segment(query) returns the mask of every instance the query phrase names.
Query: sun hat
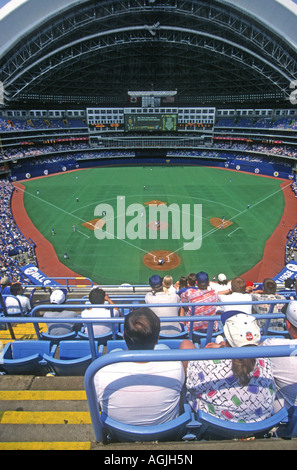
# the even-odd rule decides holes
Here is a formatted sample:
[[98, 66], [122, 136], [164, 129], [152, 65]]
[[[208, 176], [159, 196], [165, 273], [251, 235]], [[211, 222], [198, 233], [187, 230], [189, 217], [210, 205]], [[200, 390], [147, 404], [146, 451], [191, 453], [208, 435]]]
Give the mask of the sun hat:
[[228, 317], [222, 318], [222, 322], [224, 319], [224, 324], [223, 328], [226, 339], [231, 347], [241, 347], [249, 345], [258, 345], [260, 341], [261, 335], [260, 329], [257, 322], [256, 318], [249, 314], [233, 312], [233, 316], [229, 314], [232, 312], [228, 312]]
[[61, 304], [65, 302], [66, 298], [66, 291], [61, 289], [55, 289], [50, 296], [50, 303], [55, 304]]
[[287, 307], [286, 314], [287, 321], [288, 320], [293, 326], [297, 327], [297, 301], [292, 301], [290, 302], [289, 303]]

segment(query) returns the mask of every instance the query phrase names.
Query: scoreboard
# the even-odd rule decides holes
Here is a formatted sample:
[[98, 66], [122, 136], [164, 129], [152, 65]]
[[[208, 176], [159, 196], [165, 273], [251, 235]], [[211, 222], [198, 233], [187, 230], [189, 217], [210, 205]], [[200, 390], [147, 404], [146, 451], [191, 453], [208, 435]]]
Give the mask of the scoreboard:
[[178, 114], [171, 114], [165, 113], [163, 114], [125, 114], [125, 131], [130, 132], [176, 132], [178, 128]]

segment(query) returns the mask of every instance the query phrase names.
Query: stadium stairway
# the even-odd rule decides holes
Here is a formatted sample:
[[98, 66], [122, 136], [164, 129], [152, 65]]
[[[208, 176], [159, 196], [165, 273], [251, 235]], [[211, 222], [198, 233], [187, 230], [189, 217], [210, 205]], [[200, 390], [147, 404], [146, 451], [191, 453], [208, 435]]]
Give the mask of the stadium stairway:
[[0, 450], [77, 450], [81, 451], [92, 450], [100, 450], [110, 455], [110, 451], [138, 453], [153, 451], [158, 454], [166, 451], [172, 454], [182, 452], [188, 453], [205, 450], [297, 450], [297, 439], [286, 440], [280, 439], [256, 439], [225, 441], [208, 441], [133, 443], [117, 443], [105, 445], [95, 442], [84, 386], [83, 377], [61, 377], [13, 376], [5, 375], [0, 377]]
[[[207, 441], [135, 443], [114, 443], [106, 445], [96, 442], [91, 421], [84, 385], [84, 377], [67, 377], [45, 376], [47, 377], [2, 375], [0, 379], [0, 450], [102, 450], [104, 455], [110, 451], [141, 452], [153, 451], [158, 453], [167, 452], [178, 454], [179, 451], [189, 453], [204, 450], [297, 450], [297, 438], [289, 440], [279, 439], [253, 439], [242, 441]], [[27, 324], [14, 324], [13, 329], [16, 339], [37, 339], [33, 325]], [[4, 346], [7, 342], [12, 341], [9, 330], [0, 330], [0, 345]], [[41, 327], [46, 329], [45, 324]]]
[[0, 376], [0, 450], [89, 450], [94, 436], [82, 377], [61, 377], [7, 376]]

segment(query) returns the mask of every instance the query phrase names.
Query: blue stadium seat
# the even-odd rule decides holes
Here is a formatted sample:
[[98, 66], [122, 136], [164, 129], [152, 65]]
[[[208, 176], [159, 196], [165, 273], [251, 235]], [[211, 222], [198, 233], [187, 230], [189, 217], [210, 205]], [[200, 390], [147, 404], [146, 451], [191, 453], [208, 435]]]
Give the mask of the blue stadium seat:
[[189, 405], [185, 403], [183, 412], [180, 416], [166, 423], [153, 426], [138, 426], [125, 424], [112, 419], [102, 412], [100, 415], [100, 419], [102, 427], [103, 437], [103, 443], [107, 443], [111, 441], [131, 442], [138, 441], [174, 441], [181, 440], [187, 433], [187, 425], [192, 419], [192, 414]]
[[253, 436], [261, 437], [268, 433], [271, 429], [280, 425], [287, 425], [288, 421], [288, 412], [284, 406], [283, 408], [272, 416], [264, 420], [253, 423], [238, 423], [225, 420], [215, 417], [201, 410], [199, 410], [196, 416], [197, 424], [196, 432], [194, 431], [198, 439], [205, 439], [209, 440], [214, 439], [218, 439], [222, 440], [227, 439], [238, 439], [247, 438]]
[[[5, 303], [6, 309], [6, 315], [10, 317], [14, 317], [25, 316], [29, 315], [28, 313], [24, 312], [20, 301], [16, 296], [10, 295], [4, 295], [2, 296]], [[7, 306], [6, 304], [6, 300], [7, 298], [11, 298], [15, 300], [16, 305], [12, 306]], [[12, 313], [11, 310], [15, 310], [17, 307], [18, 311], [17, 313]]]
[[[192, 338], [192, 342], [197, 342], [201, 344], [202, 341], [206, 341], [208, 333], [204, 333], [196, 331], [193, 331]], [[212, 334], [212, 335], [214, 338], [219, 335], [221, 335], [223, 334], [223, 330], [218, 330], [217, 332], [213, 333]]]
[[[90, 343], [87, 341], [81, 341], [76, 340], [72, 341], [61, 341], [59, 344], [59, 359], [45, 354], [44, 358], [50, 367], [52, 372], [56, 375], [61, 376], [83, 376], [86, 370], [92, 361], [93, 359], [91, 354]], [[95, 342], [95, 349], [98, 358], [103, 354], [103, 345], [100, 345], [98, 350], [98, 342]]]
[[282, 426], [277, 429], [277, 435], [278, 437], [287, 438], [297, 437], [297, 406], [293, 406], [288, 409], [288, 423], [286, 426]]
[[188, 338], [188, 331], [184, 324], [180, 324], [182, 331], [179, 333], [169, 335], [165, 334], [162, 334], [160, 331], [159, 338], [162, 339], [184, 339]]
[[64, 335], [51, 335], [46, 332], [47, 333], [41, 332], [40, 333], [40, 339], [43, 340], [50, 341], [52, 345], [53, 344], [58, 344], [62, 341], [71, 340], [73, 340], [78, 337], [76, 336], [78, 335], [77, 332], [74, 331]]
[[[120, 349], [126, 350], [127, 348], [126, 344], [124, 340], [111, 340], [107, 342], [107, 353], [111, 352], [111, 351], [119, 348]], [[171, 349], [177, 349], [181, 346], [180, 345], [183, 340], [181, 339], [167, 339], [169, 340], [163, 339], [159, 339], [158, 344], [161, 344], [166, 345]]]
[[[106, 333], [108, 334], [100, 335], [94, 335], [94, 337], [95, 341], [102, 345], [106, 345], [108, 341], [113, 339], [113, 333]], [[88, 334], [84, 333], [83, 331], [79, 331], [77, 334], [78, 339], [83, 340], [89, 340], [89, 338]], [[82, 329], [84, 330], [84, 326]]]
[[15, 341], [12, 343], [7, 343], [1, 354], [0, 367], [0, 371], [7, 374], [22, 375], [45, 375], [51, 371], [47, 363], [44, 359], [45, 354], [50, 358], [53, 357], [56, 350], [56, 346], [51, 346], [50, 341], [38, 341], [34, 340], [30, 341], [23, 340], [25, 341]]

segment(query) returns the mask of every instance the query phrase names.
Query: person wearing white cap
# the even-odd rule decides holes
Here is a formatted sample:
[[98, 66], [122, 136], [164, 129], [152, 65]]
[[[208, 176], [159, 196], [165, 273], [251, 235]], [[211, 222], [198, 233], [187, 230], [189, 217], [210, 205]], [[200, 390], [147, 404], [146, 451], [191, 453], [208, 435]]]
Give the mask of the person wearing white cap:
[[[273, 372], [276, 386], [277, 400], [275, 404], [275, 411], [279, 410], [283, 405], [288, 409], [292, 406], [297, 406], [297, 349], [295, 354], [293, 348], [291, 357], [275, 357], [271, 358]], [[286, 314], [286, 325], [290, 338], [282, 338], [272, 337], [265, 340], [261, 345], [266, 346], [289, 345], [297, 348], [297, 301], [290, 301], [287, 307]]]
[[[73, 331], [80, 326], [77, 323], [77, 327], [74, 323], [51, 323], [47, 325], [48, 329], [47, 333], [54, 336], [62, 336], [67, 334]], [[76, 318], [77, 316], [75, 311], [66, 310], [62, 308], [61, 309], [57, 309], [50, 311], [44, 312], [43, 318]], [[50, 296], [50, 303], [54, 305], [62, 305], [66, 302], [67, 290], [65, 289], [55, 289]]]
[[[275, 397], [275, 387], [270, 359], [248, 358], [250, 359], [226, 359], [213, 361], [209, 360], [189, 361], [186, 370], [187, 378], [186, 382], [187, 396], [188, 401], [195, 412], [200, 409], [217, 417], [234, 422], [257, 422], [270, 417], [273, 413], [273, 404]], [[222, 315], [222, 319], [226, 341], [220, 344], [211, 343], [208, 347], [236, 347], [257, 346], [260, 341], [260, 330], [255, 318], [250, 315], [236, 312], [229, 312]], [[185, 340], [180, 349], [191, 349], [196, 347], [189, 340]]]
[[209, 283], [209, 287], [217, 292], [217, 293], [225, 291], [231, 289], [231, 281], [228, 281], [226, 275], [222, 273], [220, 273], [217, 277], [218, 282], [210, 281]]

